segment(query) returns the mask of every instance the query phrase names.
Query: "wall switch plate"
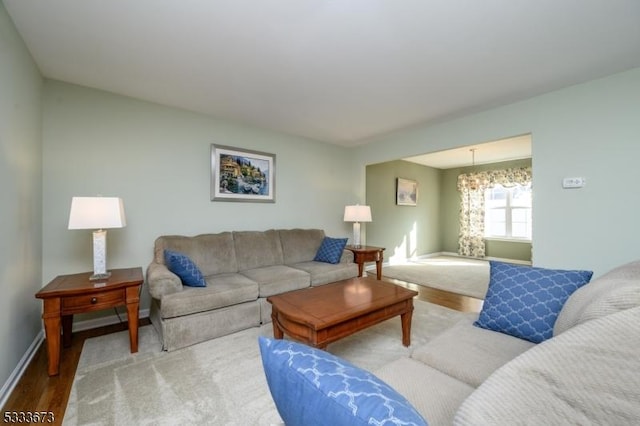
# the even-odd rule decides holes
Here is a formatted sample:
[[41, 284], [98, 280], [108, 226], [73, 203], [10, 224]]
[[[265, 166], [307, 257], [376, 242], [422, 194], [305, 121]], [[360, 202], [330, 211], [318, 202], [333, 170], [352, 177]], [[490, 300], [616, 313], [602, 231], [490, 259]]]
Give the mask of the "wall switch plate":
[[586, 183], [586, 179], [583, 177], [567, 177], [569, 178], [564, 178], [562, 182], [563, 188], [580, 188], [584, 187]]

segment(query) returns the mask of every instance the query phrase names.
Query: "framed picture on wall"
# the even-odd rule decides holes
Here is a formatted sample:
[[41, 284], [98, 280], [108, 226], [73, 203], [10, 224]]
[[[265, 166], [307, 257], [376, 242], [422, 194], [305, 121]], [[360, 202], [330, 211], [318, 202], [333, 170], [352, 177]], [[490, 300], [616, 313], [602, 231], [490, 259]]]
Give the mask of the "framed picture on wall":
[[417, 181], [401, 178], [397, 178], [396, 193], [396, 205], [415, 206], [417, 205], [418, 189], [418, 185]]
[[266, 202], [275, 203], [275, 154], [261, 152], [221, 145], [211, 144], [211, 201]]

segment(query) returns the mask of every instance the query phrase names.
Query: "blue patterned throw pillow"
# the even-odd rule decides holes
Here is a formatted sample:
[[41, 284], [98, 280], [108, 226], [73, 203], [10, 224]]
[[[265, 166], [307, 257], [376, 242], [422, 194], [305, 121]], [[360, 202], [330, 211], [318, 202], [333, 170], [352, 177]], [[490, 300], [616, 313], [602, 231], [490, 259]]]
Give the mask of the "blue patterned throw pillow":
[[335, 264], [339, 263], [344, 249], [346, 245], [348, 238], [335, 238], [325, 237], [322, 243], [315, 256], [314, 261], [318, 261], [328, 263]]
[[179, 252], [168, 250], [164, 250], [165, 263], [169, 270], [179, 276], [185, 286], [204, 287], [206, 286], [206, 282], [200, 270], [190, 258], [184, 254]]
[[492, 261], [490, 265], [490, 279], [488, 291], [478, 320], [473, 323], [477, 326], [510, 335], [537, 343], [541, 342], [552, 337], [554, 324], [563, 305], [572, 293], [589, 282], [592, 276], [592, 271], [576, 270], [558, 270], [518, 265]]
[[425, 421], [406, 399], [374, 375], [324, 351], [286, 340], [277, 340], [259, 336], [259, 343], [264, 370], [271, 393], [278, 411], [287, 426], [363, 425], [426, 425]]

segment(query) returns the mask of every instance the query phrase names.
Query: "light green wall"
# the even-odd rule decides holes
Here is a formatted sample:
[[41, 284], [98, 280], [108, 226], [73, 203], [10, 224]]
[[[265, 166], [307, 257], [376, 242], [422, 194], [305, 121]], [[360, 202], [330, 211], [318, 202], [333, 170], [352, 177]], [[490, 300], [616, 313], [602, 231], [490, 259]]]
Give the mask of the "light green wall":
[[[467, 167], [447, 169], [442, 171], [442, 184], [441, 189], [442, 201], [442, 220], [439, 225], [443, 234], [443, 243], [441, 251], [457, 253], [458, 249], [460, 194], [457, 188], [457, 179], [460, 174], [476, 171], [497, 170], [510, 168], [531, 166], [531, 159], [519, 160]], [[531, 244], [529, 243], [488, 240], [486, 244], [486, 256], [491, 257], [531, 262]]]
[[[640, 258], [640, 249], [637, 243], [638, 227], [637, 212], [640, 208], [640, 200], [630, 188], [631, 183], [640, 181], [640, 168], [637, 164], [640, 153], [638, 138], [640, 131], [640, 68], [556, 91], [524, 101], [438, 124], [417, 126], [378, 138], [356, 149], [356, 166], [360, 171], [358, 182], [361, 194], [365, 193], [365, 166], [408, 156], [481, 143], [531, 133], [534, 201], [533, 222], [533, 263], [538, 266], [593, 269], [596, 276], [622, 263]], [[586, 176], [586, 188], [569, 190], [561, 188], [562, 177]]]
[[485, 243], [485, 253], [488, 258], [494, 258], [512, 260], [516, 260], [526, 262], [531, 262], [532, 248], [531, 243], [525, 242], [513, 242], [494, 240], [487, 240]]
[[[108, 268], [138, 266], [146, 267], [151, 260], [154, 240], [160, 235], [171, 234], [191, 235], [232, 230], [262, 230], [270, 228], [323, 228], [330, 236], [346, 236], [351, 234], [350, 225], [343, 222], [344, 205], [365, 201], [354, 196], [352, 152], [345, 148], [235, 124], [193, 113], [47, 79], [44, 94], [44, 193], [43, 274], [45, 282], [60, 274], [92, 269], [91, 231], [67, 230], [70, 201], [73, 196], [118, 196], [123, 198], [127, 220], [126, 228], [108, 230]], [[276, 203], [210, 202], [210, 143], [234, 146], [276, 154]], [[148, 297], [145, 290], [142, 308], [148, 307]]]
[[[42, 211], [41, 207], [42, 187], [41, 105], [42, 77], [6, 12], [4, 5], [0, 2], [0, 201], [0, 295], [0, 384], [7, 384], [15, 368], [42, 328], [40, 318], [41, 304], [33, 295], [41, 288], [41, 229]], [[0, 399], [4, 397], [6, 388], [3, 388]]]
[[[366, 224], [366, 244], [385, 247], [385, 259], [393, 262], [440, 250], [441, 244], [441, 234], [438, 228], [440, 217], [440, 174], [438, 169], [426, 167], [410, 162], [400, 160], [366, 166], [366, 201], [372, 210], [372, 222]], [[412, 179], [418, 182], [418, 200], [416, 206], [396, 206], [396, 178]]]

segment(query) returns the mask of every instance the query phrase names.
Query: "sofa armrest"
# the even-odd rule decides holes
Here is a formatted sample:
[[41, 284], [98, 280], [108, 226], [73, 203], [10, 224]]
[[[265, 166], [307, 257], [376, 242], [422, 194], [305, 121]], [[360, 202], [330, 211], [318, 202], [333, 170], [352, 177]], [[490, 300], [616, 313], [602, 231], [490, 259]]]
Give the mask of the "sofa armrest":
[[183, 287], [181, 280], [177, 275], [173, 273], [163, 264], [152, 262], [147, 269], [147, 282], [149, 287], [149, 291], [152, 297], [156, 299], [161, 299], [165, 295], [182, 291]]
[[344, 249], [340, 261], [340, 263], [354, 263], [354, 254], [352, 251]]

